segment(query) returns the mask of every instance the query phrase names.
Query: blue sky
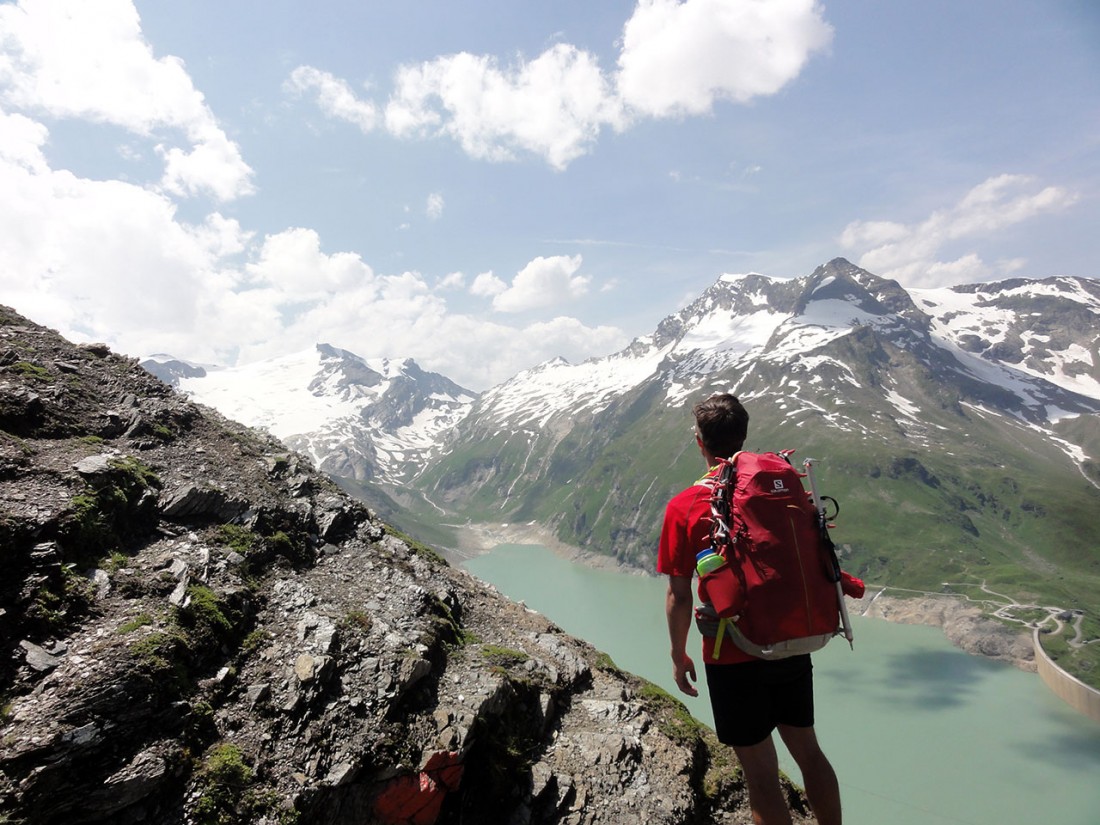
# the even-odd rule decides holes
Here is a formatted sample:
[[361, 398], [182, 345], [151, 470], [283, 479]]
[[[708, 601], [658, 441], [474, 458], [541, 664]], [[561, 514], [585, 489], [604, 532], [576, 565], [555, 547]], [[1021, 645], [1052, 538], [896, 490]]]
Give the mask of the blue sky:
[[800, 277], [837, 255], [912, 287], [1055, 275], [1096, 276], [1100, 250], [1100, 7], [1089, 0], [905, 0], [815, 3], [810, 0], [684, 0], [518, 2], [513, 0], [354, 2], [21, 0], [0, 3], [0, 301], [78, 341], [97, 340], [133, 356], [162, 352], [206, 363], [243, 363], [327, 342], [367, 357], [411, 357], [473, 389], [483, 389], [553, 356], [575, 361], [612, 352], [653, 327], [726, 272]]

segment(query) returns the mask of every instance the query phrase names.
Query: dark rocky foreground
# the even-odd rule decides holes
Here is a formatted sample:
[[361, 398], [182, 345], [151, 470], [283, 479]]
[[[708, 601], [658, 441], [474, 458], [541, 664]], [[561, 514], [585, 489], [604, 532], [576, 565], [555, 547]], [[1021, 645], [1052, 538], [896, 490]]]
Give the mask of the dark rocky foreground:
[[130, 360], [97, 345], [76, 346], [4, 308], [0, 312], [0, 823], [672, 823], [750, 822], [736, 760], [672, 698], [642, 680], [618, 670], [607, 657], [392, 531], [280, 443], [180, 397]]

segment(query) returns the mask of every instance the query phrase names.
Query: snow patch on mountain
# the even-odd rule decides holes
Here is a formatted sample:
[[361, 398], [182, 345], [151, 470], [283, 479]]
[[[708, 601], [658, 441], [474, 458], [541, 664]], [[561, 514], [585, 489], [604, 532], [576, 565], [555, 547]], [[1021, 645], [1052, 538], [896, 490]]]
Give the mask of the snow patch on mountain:
[[[771, 311], [770, 301], [766, 292], [762, 289], [752, 290], [740, 287], [739, 292], [743, 299], [756, 308]], [[768, 276], [753, 272], [751, 273], [737, 274], [727, 273], [720, 276], [717, 283], [722, 284], [741, 285], [750, 279], [756, 279], [763, 278], [769, 280]]]
[[564, 410], [574, 414], [582, 412], [599, 413], [619, 395], [653, 375], [671, 347], [659, 348], [650, 346], [641, 354], [633, 354], [628, 350], [603, 359], [592, 359], [576, 365], [557, 359], [521, 373], [507, 382], [483, 394], [479, 407], [493, 410], [494, 416], [508, 419], [512, 427], [532, 426], [541, 429], [555, 413]]
[[768, 339], [783, 320], [783, 316], [769, 309], [765, 309], [748, 315], [731, 317], [728, 313], [714, 312], [696, 319], [673, 349], [678, 352], [686, 352], [694, 350], [706, 350], [734, 355], [743, 354], [761, 346]]
[[[345, 393], [334, 392], [332, 376], [328, 377], [319, 392], [308, 389], [321, 367], [321, 353], [316, 348], [231, 369], [212, 370], [203, 378], [181, 378], [179, 384], [181, 390], [214, 407], [228, 417], [266, 430], [279, 439], [315, 432], [333, 421], [356, 416], [361, 408], [362, 395], [353, 391]], [[280, 403], [270, 403], [277, 397]]]
[[1013, 286], [998, 284], [982, 285], [973, 291], [958, 288], [914, 289], [908, 291], [931, 317], [933, 338], [958, 350], [981, 352], [980, 359], [989, 363], [1011, 358], [1011, 369], [1052, 383], [1066, 390], [1100, 401], [1100, 368], [1095, 340], [1091, 342], [1092, 349], [1080, 342], [1068, 340], [1073, 331], [1055, 337], [1049, 329], [1058, 327], [1060, 319], [1047, 311], [1020, 311], [1025, 302], [1036, 298], [1060, 299], [1100, 318], [1100, 300], [1082, 288], [1081, 283], [1074, 279], [1058, 278], [1045, 281], [1022, 281]]
[[895, 390], [888, 390], [885, 395], [887, 400], [898, 412], [902, 417], [913, 419], [918, 419], [920, 412], [920, 408], [910, 400], [901, 395]]
[[476, 396], [441, 376], [421, 371], [412, 359], [366, 359], [322, 343], [311, 349], [234, 368], [206, 369], [202, 375], [178, 377], [180, 389], [231, 418], [262, 429], [310, 456], [320, 468], [360, 480], [374, 478], [398, 483], [439, 444], [442, 435], [467, 413]]

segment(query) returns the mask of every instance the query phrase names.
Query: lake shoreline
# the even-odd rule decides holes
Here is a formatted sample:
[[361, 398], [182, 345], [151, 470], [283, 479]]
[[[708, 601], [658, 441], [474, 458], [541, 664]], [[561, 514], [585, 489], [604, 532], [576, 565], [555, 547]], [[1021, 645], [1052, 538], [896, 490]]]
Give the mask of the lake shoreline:
[[[981, 607], [957, 594], [915, 593], [911, 595], [891, 595], [889, 586], [868, 585], [868, 593], [860, 600], [847, 599], [850, 614], [897, 623], [938, 627], [953, 645], [970, 654], [1007, 663], [1024, 671], [1035, 672], [1037, 668], [1030, 628], [1023, 627], [1018, 631], [986, 616]], [[458, 546], [450, 550], [450, 562], [459, 564], [468, 559], [488, 552], [500, 544], [540, 545], [566, 560], [597, 568], [635, 575], [652, 576], [657, 574], [634, 566], [623, 564], [614, 558], [572, 546], [561, 541], [543, 526], [536, 523], [518, 524], [471, 524], [455, 525]]]

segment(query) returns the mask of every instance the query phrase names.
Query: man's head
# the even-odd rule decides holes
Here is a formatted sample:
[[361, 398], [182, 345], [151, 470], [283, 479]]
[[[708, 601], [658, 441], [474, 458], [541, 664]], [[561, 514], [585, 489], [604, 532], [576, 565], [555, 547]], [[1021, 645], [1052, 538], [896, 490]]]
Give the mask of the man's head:
[[692, 410], [696, 420], [697, 436], [702, 446], [714, 457], [728, 458], [742, 449], [746, 437], [749, 418], [748, 414], [736, 397], [727, 393], [714, 395], [696, 405]]

